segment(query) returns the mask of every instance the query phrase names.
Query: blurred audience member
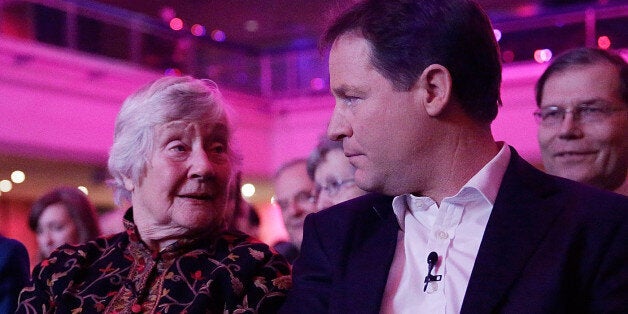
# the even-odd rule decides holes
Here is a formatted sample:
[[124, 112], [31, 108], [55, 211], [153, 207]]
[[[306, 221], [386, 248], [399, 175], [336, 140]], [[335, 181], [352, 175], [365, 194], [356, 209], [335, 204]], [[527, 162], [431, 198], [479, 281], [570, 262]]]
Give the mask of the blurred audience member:
[[229, 200], [228, 205], [233, 211], [232, 219], [228, 224], [228, 229], [233, 230], [238, 230], [254, 237], [258, 237], [259, 218], [256, 212], [256, 209], [243, 198], [241, 192], [241, 173], [238, 171], [232, 183], [232, 187], [229, 192]]
[[214, 82], [186, 77], [164, 77], [145, 86], [125, 100], [115, 122], [114, 139], [109, 158], [109, 170], [114, 179], [116, 202], [129, 201], [131, 205], [124, 217], [125, 232], [98, 239], [79, 246], [64, 245], [33, 269], [32, 283], [21, 292], [17, 313], [237, 313], [273, 313], [283, 303], [286, 291], [290, 286], [290, 267], [285, 259], [265, 245], [240, 232], [226, 231], [233, 209], [227, 206], [229, 191], [239, 159], [232, 147], [232, 130], [228, 115], [229, 110]]
[[16, 240], [7, 238], [0, 235], [0, 313], [13, 313], [15, 310], [20, 290], [27, 284], [29, 277], [29, 260], [27, 251], [23, 244]]
[[307, 161], [307, 169], [309, 177], [315, 182], [315, 190], [314, 194], [316, 201], [317, 210], [321, 210], [344, 201], [366, 194], [367, 192], [359, 188], [355, 183], [355, 168], [344, 154], [341, 141], [331, 141], [325, 137], [320, 140], [317, 146], [310, 155]]
[[275, 199], [276, 204], [281, 208], [284, 221], [287, 230], [290, 237], [291, 243], [280, 242], [274, 247], [291, 261], [296, 256], [301, 245], [303, 234], [303, 223], [306, 215], [316, 211], [316, 206], [313, 199], [312, 194], [314, 187], [314, 183], [309, 177], [307, 171], [307, 163], [306, 159], [295, 159], [284, 164], [279, 168], [274, 176], [273, 182]]
[[37, 200], [32, 206], [29, 215], [29, 227], [35, 232], [40, 256], [42, 259], [48, 257], [53, 250], [66, 243], [75, 245], [83, 243], [96, 238], [100, 235], [100, 229], [98, 224], [94, 206], [83, 192], [76, 188], [68, 187], [60, 187], [46, 194]]
[[103, 213], [99, 215], [98, 220], [99, 225], [101, 229], [101, 234], [104, 236], [115, 234], [124, 231], [123, 217], [126, 210], [124, 207], [118, 207], [114, 209]]
[[539, 123], [538, 137], [545, 170], [549, 173], [623, 194], [628, 196], [628, 65], [622, 57], [609, 51], [593, 48], [578, 48], [567, 52], [556, 58], [543, 73], [536, 85], [536, 99], [539, 109], [534, 113]]

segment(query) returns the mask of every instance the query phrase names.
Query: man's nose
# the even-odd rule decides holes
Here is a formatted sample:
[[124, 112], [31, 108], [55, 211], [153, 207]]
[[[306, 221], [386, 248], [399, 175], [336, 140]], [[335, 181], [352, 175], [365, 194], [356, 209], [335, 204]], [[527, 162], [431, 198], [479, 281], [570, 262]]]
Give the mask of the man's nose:
[[583, 133], [580, 127], [580, 124], [577, 115], [573, 112], [565, 112], [564, 117], [559, 126], [559, 137], [565, 139], [573, 139], [582, 137]]
[[333, 205], [334, 205], [332, 201], [329, 197], [327, 197], [325, 193], [320, 193], [316, 203], [316, 207], [318, 211], [325, 209]]
[[337, 104], [335, 105], [327, 130], [327, 135], [329, 139], [335, 141], [339, 141], [346, 137], [351, 137], [351, 128], [345, 116], [341, 111], [340, 106]]
[[295, 202], [296, 203], [292, 204], [290, 212], [292, 217], [299, 217], [303, 215], [306, 212], [304, 208], [297, 203]]

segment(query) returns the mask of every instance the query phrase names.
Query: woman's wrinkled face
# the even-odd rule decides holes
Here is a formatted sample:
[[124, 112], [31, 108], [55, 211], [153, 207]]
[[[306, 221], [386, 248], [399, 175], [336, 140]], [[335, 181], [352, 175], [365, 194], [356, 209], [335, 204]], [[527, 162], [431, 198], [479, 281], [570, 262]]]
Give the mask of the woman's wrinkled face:
[[74, 244], [78, 244], [79, 240], [78, 232], [76, 226], [66, 208], [63, 204], [57, 203], [48, 206], [44, 209], [39, 218], [36, 233], [36, 239], [42, 256], [48, 256], [53, 250], [66, 243]]
[[131, 193], [135, 221], [142, 237], [147, 237], [154, 240], [170, 239], [188, 235], [209, 228], [215, 227], [223, 223], [228, 195], [228, 188], [231, 177], [231, 161], [228, 148], [228, 128], [225, 123], [207, 124], [207, 123], [176, 120], [155, 127], [153, 148], [146, 166], [145, 175], [140, 178], [139, 183], [134, 183], [129, 179], [125, 179], [125, 186]]

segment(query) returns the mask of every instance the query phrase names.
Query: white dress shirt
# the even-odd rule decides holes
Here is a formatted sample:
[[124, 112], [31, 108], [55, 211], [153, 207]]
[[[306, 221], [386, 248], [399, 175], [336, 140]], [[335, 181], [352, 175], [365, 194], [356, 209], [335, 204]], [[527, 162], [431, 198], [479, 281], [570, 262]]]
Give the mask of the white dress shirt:
[[[455, 196], [443, 198], [440, 207], [429, 197], [419, 197], [408, 194], [395, 197], [393, 201], [393, 208], [401, 229], [398, 234], [397, 246], [384, 293], [380, 313], [459, 313], [481, 241], [503, 177], [509, 162], [511, 153], [506, 143], [500, 143], [502, 147], [496, 156], [466, 183]], [[441, 281], [431, 281], [424, 292], [424, 279], [428, 271], [427, 257], [430, 252], [437, 252], [438, 260], [431, 274], [442, 275]]]

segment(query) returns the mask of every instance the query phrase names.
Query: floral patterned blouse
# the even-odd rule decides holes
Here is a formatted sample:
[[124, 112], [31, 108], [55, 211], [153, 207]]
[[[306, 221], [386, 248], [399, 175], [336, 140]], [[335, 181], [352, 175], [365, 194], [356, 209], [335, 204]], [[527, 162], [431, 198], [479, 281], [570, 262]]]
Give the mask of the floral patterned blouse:
[[79, 246], [64, 245], [34, 268], [31, 284], [24, 288], [20, 295], [17, 313], [275, 313], [284, 301], [287, 289], [291, 286], [290, 267], [283, 257], [272, 250], [266, 245], [242, 233], [234, 232], [224, 232], [218, 236], [206, 236], [193, 240], [181, 240], [169, 246], [160, 252], [151, 252], [139, 238], [129, 210], [125, 216], [125, 232], [112, 236], [98, 239]]

